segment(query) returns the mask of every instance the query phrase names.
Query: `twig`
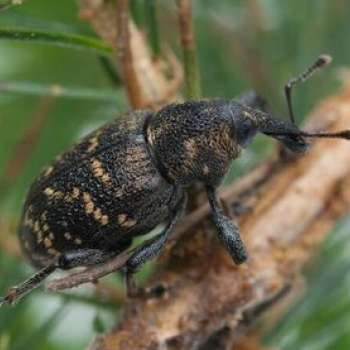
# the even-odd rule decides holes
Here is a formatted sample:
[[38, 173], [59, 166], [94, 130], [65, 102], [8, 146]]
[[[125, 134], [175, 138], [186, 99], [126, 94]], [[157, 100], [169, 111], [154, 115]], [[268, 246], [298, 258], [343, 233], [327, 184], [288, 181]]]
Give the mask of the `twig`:
[[190, 1], [188, 0], [177, 0], [180, 34], [183, 53], [184, 60], [185, 74], [186, 90], [186, 94], [189, 99], [197, 99], [201, 96], [200, 79], [199, 70], [197, 61], [196, 48], [193, 27], [192, 21]]
[[[161, 58], [154, 60], [145, 36], [143, 32], [129, 19], [130, 48], [132, 55], [132, 59], [133, 68], [139, 84], [142, 103], [142, 107], [157, 109], [163, 105], [175, 100], [180, 99], [177, 93], [183, 79], [183, 74], [182, 67], [178, 60], [173, 53], [165, 55], [166, 61]], [[117, 55], [118, 32], [116, 24], [118, 15], [115, 2], [111, 1], [79, 0], [80, 6], [80, 16], [86, 20], [90, 21], [97, 34], [113, 47]], [[138, 0], [132, 2], [137, 8], [141, 7]]]
[[141, 108], [143, 104], [141, 93], [141, 87], [139, 83], [138, 78], [134, 69], [133, 62], [133, 55], [131, 49], [131, 42], [129, 25], [128, 6], [128, 0], [118, 0], [117, 5], [117, 51], [123, 80], [127, 93], [130, 103], [134, 108]]

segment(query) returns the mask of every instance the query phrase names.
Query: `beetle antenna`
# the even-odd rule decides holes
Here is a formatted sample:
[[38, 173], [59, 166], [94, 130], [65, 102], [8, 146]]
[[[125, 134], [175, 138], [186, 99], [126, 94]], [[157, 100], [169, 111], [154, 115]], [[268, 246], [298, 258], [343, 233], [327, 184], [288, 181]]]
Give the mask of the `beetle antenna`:
[[316, 61], [303, 72], [299, 75], [290, 79], [285, 86], [284, 89], [287, 102], [289, 114], [290, 119], [293, 124], [295, 124], [295, 120], [292, 103], [292, 90], [293, 86], [301, 82], [304, 82], [310, 78], [313, 74], [322, 68], [326, 66], [332, 62], [332, 56], [324, 54], [318, 57]]
[[18, 286], [12, 287], [8, 292], [6, 296], [0, 299], [0, 307], [7, 304], [11, 305], [22, 298], [26, 294], [30, 292], [39, 286], [44, 279], [49, 275], [56, 269], [57, 265], [56, 263], [52, 263], [38, 271], [38, 272]]
[[301, 131], [291, 132], [282, 132], [284, 131], [278, 132], [266, 132], [267, 135], [271, 135], [282, 136], [286, 135], [287, 136], [294, 136], [292, 135], [306, 137], [314, 138], [312, 137], [319, 138], [337, 138], [350, 140], [350, 130], [345, 130], [337, 132], [331, 133], [325, 133], [321, 132], [317, 133], [310, 133], [300, 130]]
[[318, 133], [310, 133], [303, 131], [301, 131], [301, 136], [308, 137], [327, 138], [338, 138], [350, 140], [350, 130], [345, 130], [341, 131], [332, 133], [326, 133], [322, 132]]

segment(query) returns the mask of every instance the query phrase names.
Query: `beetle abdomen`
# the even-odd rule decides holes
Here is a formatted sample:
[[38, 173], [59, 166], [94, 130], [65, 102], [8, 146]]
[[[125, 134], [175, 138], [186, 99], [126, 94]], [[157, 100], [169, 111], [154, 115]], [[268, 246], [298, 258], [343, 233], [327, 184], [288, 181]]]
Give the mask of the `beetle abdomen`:
[[20, 239], [27, 255], [36, 266], [43, 266], [50, 260], [61, 253], [84, 248], [99, 249], [103, 251], [118, 251], [125, 241], [135, 236], [144, 234], [168, 217], [170, 207], [175, 207], [179, 195], [174, 192], [174, 188], [162, 178], [149, 155], [143, 134], [143, 122], [149, 112], [134, 112], [126, 115], [123, 120], [110, 123], [89, 135], [60, 158], [51, 167], [47, 168], [33, 184], [27, 197], [19, 233]]

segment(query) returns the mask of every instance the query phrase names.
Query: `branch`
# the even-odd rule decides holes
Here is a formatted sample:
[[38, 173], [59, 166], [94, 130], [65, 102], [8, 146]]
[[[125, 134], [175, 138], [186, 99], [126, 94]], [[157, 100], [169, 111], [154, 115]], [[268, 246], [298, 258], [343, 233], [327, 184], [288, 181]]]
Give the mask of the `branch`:
[[[125, 305], [123, 317], [118, 326], [104, 335], [97, 337], [89, 349], [93, 350], [122, 349], [144, 350], [157, 349], [204, 349], [207, 342], [222, 329], [228, 331], [230, 343], [234, 341], [242, 330], [242, 324], [248, 311], [270, 298], [301, 274], [302, 267], [338, 219], [350, 210], [350, 145], [343, 140], [322, 140], [316, 142], [306, 155], [292, 162], [269, 161], [256, 170], [254, 176], [249, 175], [240, 181], [246, 180], [246, 189], [251, 184], [256, 192], [248, 197], [252, 210], [240, 218], [240, 228], [250, 256], [248, 263], [238, 266], [234, 265], [226, 252], [217, 241], [208, 222], [203, 219], [208, 211], [203, 207], [195, 223], [201, 222], [201, 226], [183, 233], [176, 245], [163, 254], [162, 270], [154, 277], [154, 283], [162, 282], [169, 288], [164, 298], [150, 301], [133, 300]], [[350, 88], [340, 95], [329, 99], [320, 105], [313, 114], [309, 127], [317, 129], [327, 125], [330, 130], [339, 130], [350, 127]], [[227, 203], [235, 203], [237, 193], [230, 188], [224, 192]]]
[[[129, 42], [130, 50], [128, 57], [132, 58], [131, 62], [125, 62], [133, 66], [127, 69], [132, 68], [135, 74], [133, 84], [138, 84], [139, 88], [137, 100], [138, 107], [148, 107], [157, 108], [174, 100], [178, 99], [177, 92], [183, 80], [183, 73], [181, 65], [172, 52], [168, 52], [165, 56], [167, 61], [160, 59], [154, 60], [153, 55], [141, 30], [140, 31], [130, 19], [128, 21]], [[112, 46], [118, 55], [117, 45], [119, 34], [117, 29], [117, 14], [121, 15], [117, 9], [114, 1], [80, 0], [80, 17], [89, 21], [99, 36]], [[117, 5], [122, 6], [125, 0], [121, 0]]]
[[131, 41], [129, 25], [129, 21], [128, 0], [119, 0], [117, 3], [117, 50], [120, 68], [122, 73], [123, 80], [128, 96], [131, 106], [135, 108], [141, 108], [143, 104], [141, 93], [141, 88], [133, 63], [133, 54], [131, 50]]
[[183, 53], [184, 61], [185, 72], [186, 88], [186, 94], [189, 99], [198, 99], [201, 95], [199, 69], [198, 67], [196, 50], [195, 39], [192, 21], [191, 9], [190, 0], [177, 0], [178, 11], [180, 32], [181, 41]]

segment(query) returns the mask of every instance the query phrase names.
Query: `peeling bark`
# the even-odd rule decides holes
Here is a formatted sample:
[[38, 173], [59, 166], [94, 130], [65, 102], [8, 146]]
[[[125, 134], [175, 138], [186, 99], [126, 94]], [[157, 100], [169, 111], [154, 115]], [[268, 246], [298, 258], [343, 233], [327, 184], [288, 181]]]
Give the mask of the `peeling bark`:
[[[232, 349], [232, 343], [242, 335], [245, 313], [273, 295], [300, 276], [301, 269], [338, 219], [349, 211], [350, 199], [350, 144], [342, 140], [321, 140], [313, 143], [309, 152], [301, 158], [287, 162], [277, 158], [268, 160], [239, 181], [239, 188], [236, 183], [224, 190], [222, 196], [228, 204], [232, 204], [242, 192], [247, 194], [247, 189], [254, 188], [247, 198], [252, 210], [240, 217], [240, 227], [250, 258], [246, 264], [235, 266], [226, 252], [220, 245], [207, 218], [208, 209], [205, 205], [188, 216], [184, 221], [185, 229], [176, 244], [171, 244], [161, 258], [160, 268], [153, 280], [168, 285], [169, 290], [163, 298], [156, 300], [134, 300], [126, 303], [121, 322], [109, 332], [96, 338], [88, 349], [95, 350], [205, 349], [206, 343], [218, 332], [225, 329], [229, 335], [223, 349]], [[312, 114], [307, 129], [319, 129], [340, 130], [350, 127], [350, 90], [348, 86], [342, 93], [323, 102]]]

